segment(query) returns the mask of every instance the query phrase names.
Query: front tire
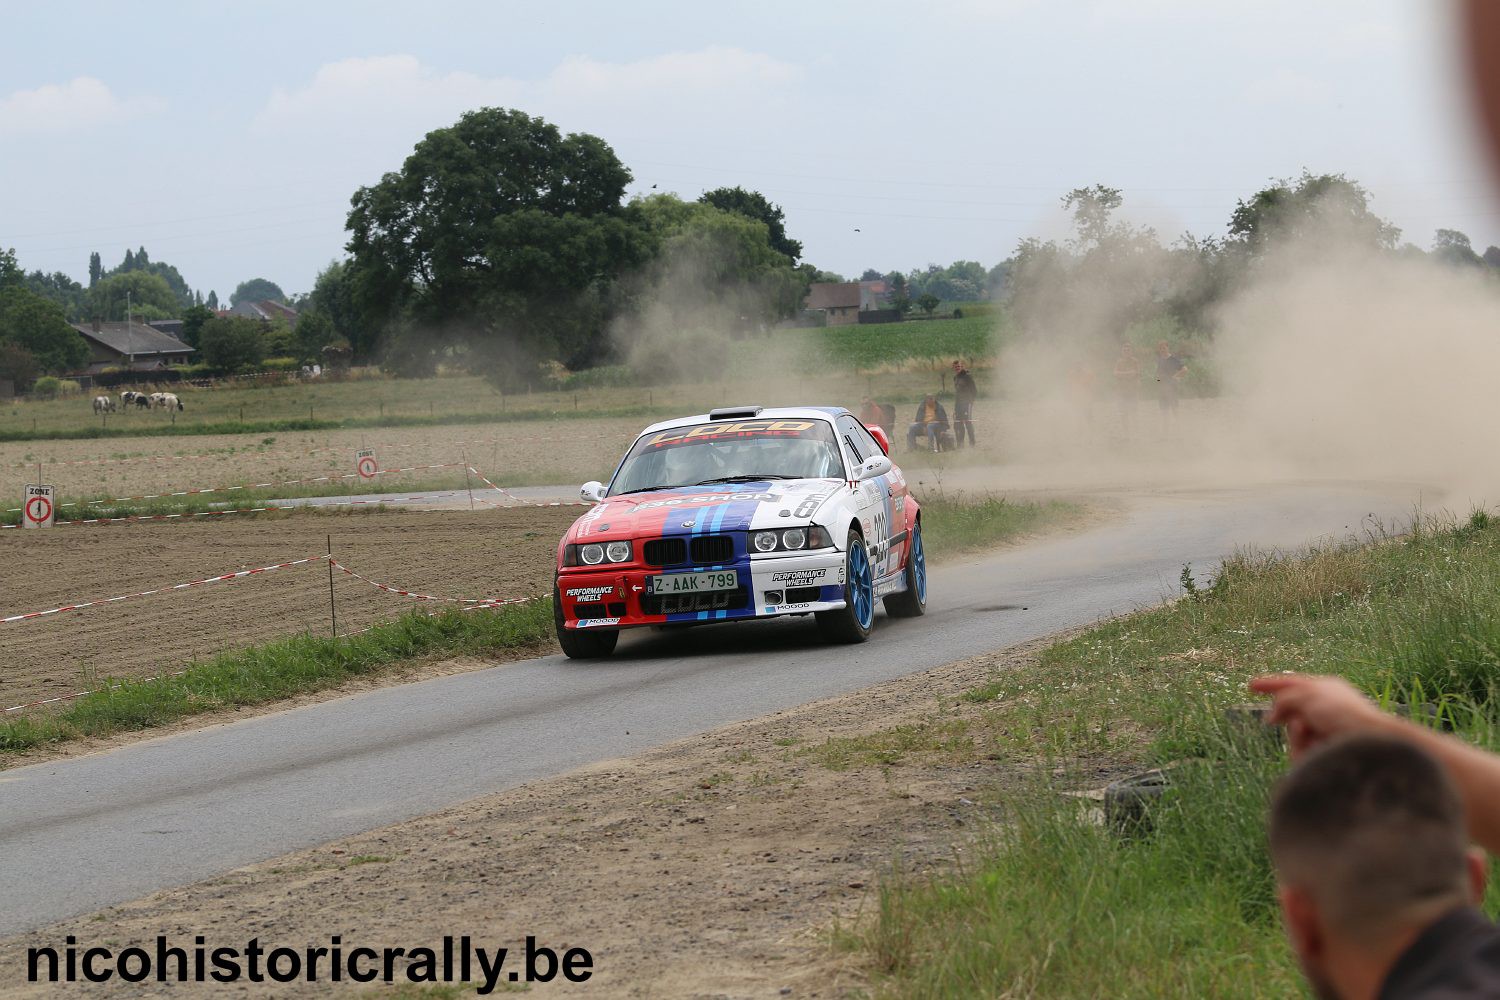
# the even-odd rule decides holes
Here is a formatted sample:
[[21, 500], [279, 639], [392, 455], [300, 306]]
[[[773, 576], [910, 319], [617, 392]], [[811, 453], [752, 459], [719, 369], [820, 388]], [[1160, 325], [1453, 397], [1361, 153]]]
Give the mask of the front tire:
[[554, 622], [557, 639], [565, 655], [572, 659], [591, 659], [607, 657], [615, 650], [619, 636], [619, 629], [579, 630], [569, 630], [565, 628], [560, 591], [554, 587]]
[[916, 617], [924, 615], [927, 599], [927, 572], [920, 520], [916, 520], [912, 530], [912, 539], [905, 569], [906, 590], [884, 597], [884, 604], [887, 614], [893, 617]]
[[875, 598], [874, 591], [873, 570], [863, 538], [852, 529], [848, 536], [846, 552], [846, 580], [844, 592], [845, 608], [836, 610], [816, 612], [816, 620], [825, 638], [833, 642], [848, 644], [862, 643], [868, 639], [873, 622]]

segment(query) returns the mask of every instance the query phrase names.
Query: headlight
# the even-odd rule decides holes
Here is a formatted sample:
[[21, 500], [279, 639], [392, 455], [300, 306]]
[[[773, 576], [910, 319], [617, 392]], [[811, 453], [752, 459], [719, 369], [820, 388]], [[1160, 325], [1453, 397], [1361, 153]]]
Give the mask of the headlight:
[[599, 565], [605, 560], [605, 551], [603, 546], [595, 543], [591, 543], [583, 546], [580, 550], [580, 557], [583, 563], [590, 565]]
[[801, 527], [753, 532], [750, 540], [752, 548], [759, 553], [787, 552], [831, 547], [833, 543], [827, 530], [821, 526], [813, 525], [805, 528]]
[[609, 543], [606, 549], [606, 554], [611, 563], [621, 563], [629, 561], [632, 554], [630, 541], [615, 541]]

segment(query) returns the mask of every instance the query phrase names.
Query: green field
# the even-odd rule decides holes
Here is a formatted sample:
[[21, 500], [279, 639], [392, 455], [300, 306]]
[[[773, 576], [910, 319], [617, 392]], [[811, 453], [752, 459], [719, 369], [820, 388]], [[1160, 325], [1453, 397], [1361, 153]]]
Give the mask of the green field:
[[[1093, 628], [967, 694], [968, 715], [942, 709], [927, 725], [830, 742], [815, 754], [827, 767], [880, 767], [899, 784], [902, 765], [1004, 767], [1029, 778], [994, 804], [1006, 820], [980, 833], [953, 871], [932, 879], [897, 871], [883, 884], [876, 912], [840, 941], [874, 971], [876, 997], [1248, 997], [1301, 995], [1300, 975], [1280, 927], [1263, 835], [1268, 791], [1286, 761], [1276, 742], [1224, 715], [1226, 708], [1251, 701], [1244, 684], [1254, 674], [1289, 669], [1341, 674], [1387, 703], [1432, 703], [1463, 738], [1500, 751], [1500, 529], [1481, 511], [1464, 523], [1420, 523], [1405, 537], [1326, 547], [1304, 556], [1245, 556], [1229, 561], [1212, 586], [1190, 588], [1182, 600]], [[1182, 761], [1170, 794], [1149, 812], [1150, 831], [1126, 836], [1088, 819], [1087, 801], [1061, 793], [1101, 785], [1100, 770], [1115, 774]], [[1486, 908], [1500, 912], [1493, 876]]]
[[782, 331], [754, 340], [724, 341], [711, 378], [671, 385], [592, 385], [580, 388], [503, 394], [482, 378], [468, 375], [425, 379], [361, 378], [357, 380], [263, 385], [228, 383], [211, 388], [175, 387], [185, 407], [182, 412], [143, 410], [96, 416], [90, 407], [94, 390], [49, 401], [22, 397], [0, 405], [0, 441], [197, 434], [273, 433], [306, 430], [416, 426], [609, 416], [656, 419], [732, 403], [756, 402], [766, 405], [836, 404], [855, 408], [866, 393], [899, 405], [945, 386], [943, 373], [954, 358], [986, 359], [992, 346], [993, 318]]

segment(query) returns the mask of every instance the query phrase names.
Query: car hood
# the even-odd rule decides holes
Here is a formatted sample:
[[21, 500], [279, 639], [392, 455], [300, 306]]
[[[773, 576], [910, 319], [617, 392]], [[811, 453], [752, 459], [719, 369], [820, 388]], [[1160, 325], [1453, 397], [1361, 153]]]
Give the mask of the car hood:
[[578, 520], [568, 534], [568, 541], [655, 537], [664, 535], [735, 531], [808, 523], [833, 495], [848, 487], [842, 480], [814, 479], [806, 480], [776, 480], [660, 490], [607, 498]]

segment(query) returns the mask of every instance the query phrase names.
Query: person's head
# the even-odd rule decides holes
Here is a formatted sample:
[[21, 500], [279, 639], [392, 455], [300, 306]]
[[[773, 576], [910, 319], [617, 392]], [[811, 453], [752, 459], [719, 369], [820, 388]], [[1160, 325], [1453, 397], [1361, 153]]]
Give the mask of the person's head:
[[952, 363], [952, 368], [955, 373], [960, 373], [965, 370], [961, 360], [954, 360]]
[[1166, 340], [1162, 340], [1157, 343], [1156, 348], [1157, 354], [1161, 357], [1165, 358], [1171, 355], [1171, 349], [1169, 344]]
[[925, 395], [923, 401], [926, 406], [936, 402], [936, 395], [930, 393]]
[[1416, 934], [1444, 913], [1477, 901], [1484, 886], [1484, 861], [1468, 848], [1463, 807], [1453, 781], [1432, 757], [1407, 741], [1382, 736], [1357, 736], [1334, 742], [1312, 753], [1279, 782], [1271, 806], [1269, 841], [1287, 933], [1311, 985], [1320, 997], [1340, 997], [1380, 982], [1396, 958]]

